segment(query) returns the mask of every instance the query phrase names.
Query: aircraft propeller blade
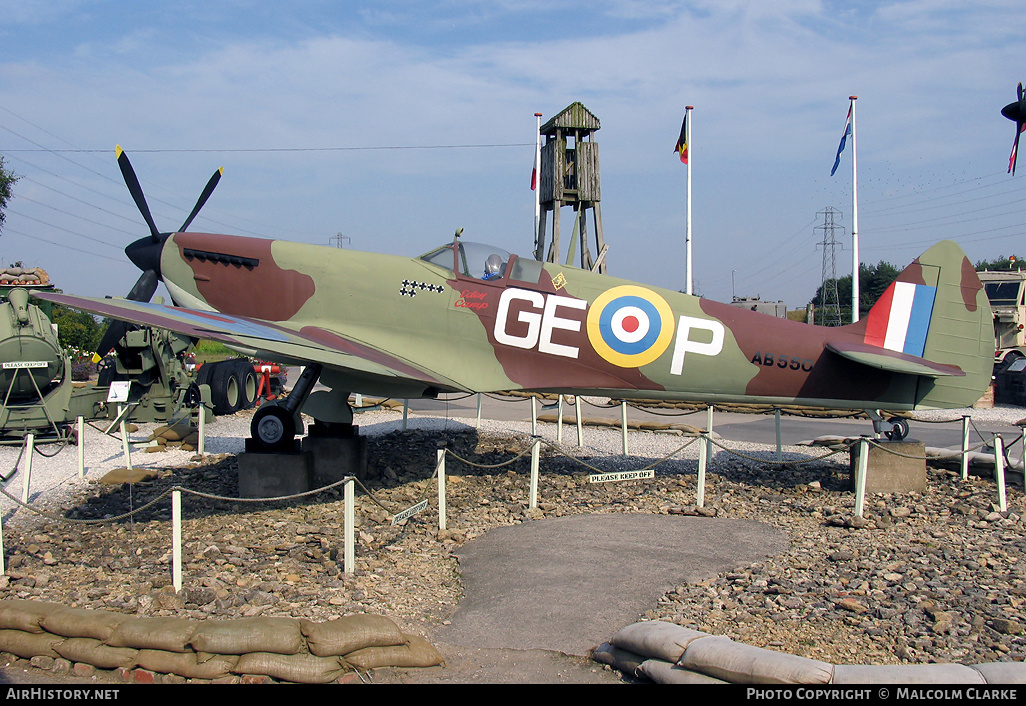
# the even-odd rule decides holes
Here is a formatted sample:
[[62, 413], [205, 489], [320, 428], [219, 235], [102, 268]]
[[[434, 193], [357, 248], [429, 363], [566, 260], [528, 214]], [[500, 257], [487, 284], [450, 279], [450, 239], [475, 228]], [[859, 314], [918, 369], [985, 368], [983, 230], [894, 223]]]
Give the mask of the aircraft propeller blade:
[[160, 240], [160, 234], [153, 220], [140, 184], [126, 153], [117, 145], [116, 150], [117, 160], [125, 181], [134, 200], [150, 230], [151, 237], [155, 243]]
[[1009, 159], [1008, 172], [1014, 175], [1017, 158], [1018, 147], [1021, 133], [1026, 129], [1026, 97], [1024, 97], [1024, 91], [1022, 82], [1019, 82], [1017, 89], [1017, 96], [1018, 100], [1005, 106], [1001, 111], [1002, 115], [1016, 123], [1016, 132], [1012, 150]]
[[223, 166], [213, 174], [205, 187], [192, 211], [179, 230], [180, 233], [186, 230], [207, 200], [216, 186], [223, 173]]

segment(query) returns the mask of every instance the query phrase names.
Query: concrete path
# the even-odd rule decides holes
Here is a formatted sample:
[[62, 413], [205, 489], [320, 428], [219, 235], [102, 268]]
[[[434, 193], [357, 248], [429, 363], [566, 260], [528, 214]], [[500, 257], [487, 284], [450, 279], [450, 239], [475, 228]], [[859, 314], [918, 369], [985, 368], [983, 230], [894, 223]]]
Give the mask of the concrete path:
[[787, 537], [779, 529], [753, 521], [724, 518], [612, 514], [545, 519], [494, 529], [457, 550], [465, 593], [450, 624], [437, 633], [436, 638], [463, 647], [550, 650], [570, 655], [584, 655], [655, 605], [661, 595], [679, 583], [704, 580], [730, 568], [744, 566], [786, 549]]

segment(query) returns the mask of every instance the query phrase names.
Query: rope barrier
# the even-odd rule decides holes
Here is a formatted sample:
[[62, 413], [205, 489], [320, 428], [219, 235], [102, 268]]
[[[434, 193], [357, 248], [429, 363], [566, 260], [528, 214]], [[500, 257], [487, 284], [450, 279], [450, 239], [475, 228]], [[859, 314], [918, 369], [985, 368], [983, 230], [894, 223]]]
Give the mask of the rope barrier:
[[715, 440], [710, 438], [710, 443], [735, 456], [759, 463], [765, 463], [771, 465], [794, 465], [806, 463], [813, 463], [837, 454], [849, 451], [858, 442], [856, 441], [846, 445], [842, 444], [843, 448], [837, 449], [825, 455], [805, 460], [777, 461], [773, 461], [750, 456], [733, 450], [720, 443]]
[[456, 459], [472, 467], [487, 469], [495, 469], [504, 467], [510, 465], [531, 452], [529, 447], [519, 453], [517, 456], [507, 461], [491, 465], [474, 463], [460, 456], [448, 449], [446, 449], [446, 453]]
[[[559, 453], [569, 459], [589, 469], [599, 473], [605, 472], [604, 470], [591, 465], [569, 454], [556, 444], [545, 439], [539, 438], [543, 444], [554, 449]], [[671, 458], [703, 437], [695, 435], [691, 440], [682, 445], [672, 452], [666, 455], [660, 459], [642, 468], [633, 470], [644, 471], [649, 470]]]

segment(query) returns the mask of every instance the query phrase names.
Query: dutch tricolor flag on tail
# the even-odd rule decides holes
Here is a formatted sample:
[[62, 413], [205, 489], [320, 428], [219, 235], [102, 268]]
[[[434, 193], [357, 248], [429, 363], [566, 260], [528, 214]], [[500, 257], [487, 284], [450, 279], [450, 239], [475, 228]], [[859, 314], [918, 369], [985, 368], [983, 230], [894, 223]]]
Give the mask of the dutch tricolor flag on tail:
[[912, 355], [919, 357], [923, 356], [928, 331], [936, 294], [936, 287], [928, 285], [897, 281], [891, 284], [877, 303], [868, 314], [866, 324], [865, 343]]

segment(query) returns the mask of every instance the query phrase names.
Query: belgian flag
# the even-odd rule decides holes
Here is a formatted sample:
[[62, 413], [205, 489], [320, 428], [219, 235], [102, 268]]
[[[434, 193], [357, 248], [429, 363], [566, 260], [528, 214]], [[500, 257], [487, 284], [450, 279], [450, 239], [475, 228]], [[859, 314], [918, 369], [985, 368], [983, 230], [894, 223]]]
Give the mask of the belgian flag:
[[685, 114], [679, 137], [675, 147], [675, 152], [679, 153], [680, 161], [684, 164], [688, 163], [687, 127], [687, 112]]

